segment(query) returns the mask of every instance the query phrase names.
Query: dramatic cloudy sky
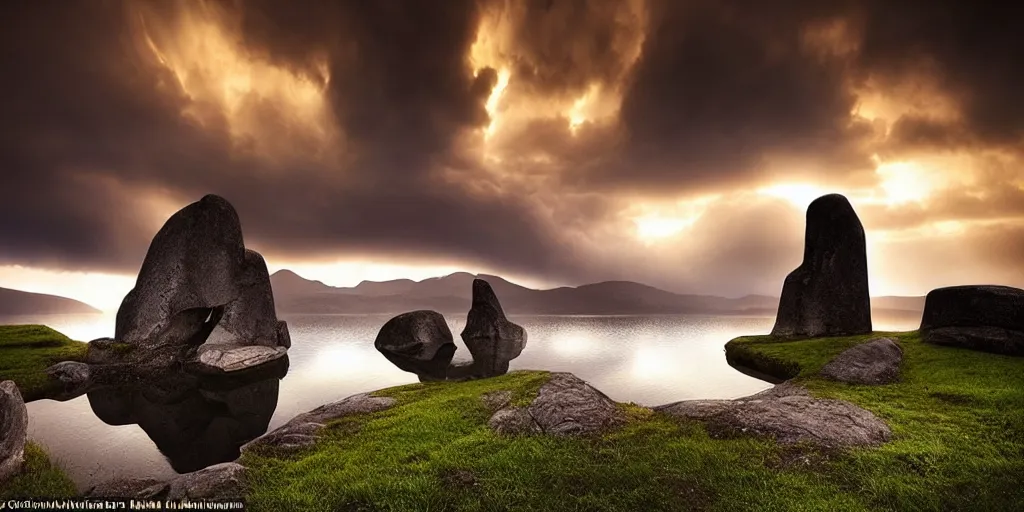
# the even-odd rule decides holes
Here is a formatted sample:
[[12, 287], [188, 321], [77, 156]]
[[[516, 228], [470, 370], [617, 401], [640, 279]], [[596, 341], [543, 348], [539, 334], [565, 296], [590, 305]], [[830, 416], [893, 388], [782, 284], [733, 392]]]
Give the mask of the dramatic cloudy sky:
[[495, 273], [535, 286], [629, 279], [677, 291], [736, 295], [779, 292], [783, 278], [801, 260], [804, 207], [819, 194], [838, 191], [849, 196], [867, 229], [872, 294], [921, 294], [938, 285], [983, 282], [1024, 286], [1024, 40], [1016, 35], [1022, 9], [1011, 2], [733, 0], [682, 0], [208, 1], [34, 0], [3, 2], [0, 63], [0, 286], [58, 293], [113, 308], [131, 286], [151, 238], [170, 213], [210, 192], [224, 196], [238, 208], [247, 245], [264, 253], [272, 270], [287, 267], [332, 284], [352, 285], [363, 279], [420, 278], [461, 270]]

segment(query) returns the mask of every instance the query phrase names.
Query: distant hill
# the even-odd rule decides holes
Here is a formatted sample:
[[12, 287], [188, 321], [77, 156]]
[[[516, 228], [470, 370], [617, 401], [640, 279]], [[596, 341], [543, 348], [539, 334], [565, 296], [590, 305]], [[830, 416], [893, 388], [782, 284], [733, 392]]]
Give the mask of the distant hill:
[[[527, 288], [493, 275], [479, 275], [491, 284], [507, 314], [592, 315], [639, 314], [686, 314], [775, 315], [779, 298], [762, 295], [750, 295], [738, 298], [727, 298], [709, 295], [677, 294], [639, 283], [624, 281], [613, 281], [543, 290]], [[364, 281], [353, 287], [332, 287], [318, 281], [307, 280], [288, 270], [281, 270], [270, 276], [279, 313], [336, 314], [392, 314], [419, 309], [433, 309], [441, 312], [464, 313], [470, 308], [472, 274], [460, 272], [446, 276], [418, 281], [403, 279], [380, 282]], [[881, 313], [919, 311], [923, 309], [924, 297], [873, 297], [873, 309]]]
[[76, 300], [58, 296], [21, 291], [12, 289], [0, 288], [0, 315], [10, 316], [17, 315], [101, 313], [98, 309]]

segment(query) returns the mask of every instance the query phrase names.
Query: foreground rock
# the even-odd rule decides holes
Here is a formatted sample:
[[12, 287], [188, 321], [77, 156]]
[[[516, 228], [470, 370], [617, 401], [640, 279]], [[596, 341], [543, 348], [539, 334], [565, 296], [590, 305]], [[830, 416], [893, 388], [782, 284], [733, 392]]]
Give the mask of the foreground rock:
[[776, 323], [772, 331], [772, 336], [787, 337], [809, 337], [866, 334], [872, 331], [864, 228], [849, 202], [843, 195], [831, 194], [817, 198], [807, 209], [804, 259], [801, 265], [786, 277], [781, 295]]
[[473, 367], [478, 377], [492, 377], [507, 373], [510, 361], [520, 355], [527, 341], [526, 331], [520, 326], [507, 320], [499, 301], [489, 283], [481, 279], [474, 279], [472, 287], [472, 305], [467, 317], [467, 322], [461, 336], [473, 358]]
[[537, 396], [529, 406], [524, 408], [504, 408], [496, 412], [489, 420], [489, 426], [498, 433], [509, 435], [539, 433], [563, 436], [574, 436], [598, 433], [614, 426], [622, 420], [622, 416], [616, 403], [600, 391], [570, 373], [554, 373], [548, 382], [541, 387]]
[[1007, 355], [1024, 356], [1024, 290], [1003, 286], [956, 286], [932, 290], [927, 296], [920, 329], [923, 341], [934, 344], [959, 347]]
[[868, 411], [844, 401], [812, 398], [802, 387], [784, 384], [767, 392], [737, 400], [707, 400], [682, 402], [656, 408], [671, 415], [705, 421], [713, 434], [727, 435], [744, 433], [770, 437], [785, 445], [804, 442], [827, 447], [876, 445], [888, 440], [891, 434], [887, 425]]
[[152, 479], [121, 479], [102, 483], [90, 489], [84, 494], [88, 497], [103, 498], [150, 499], [155, 500], [230, 500], [243, 498], [245, 493], [245, 467], [232, 461], [211, 466], [201, 470], [180, 475], [166, 482]]
[[396, 402], [394, 398], [384, 397], [375, 397], [365, 393], [352, 396], [337, 402], [321, 406], [313, 410], [297, 416], [284, 425], [248, 443], [241, 448], [242, 452], [258, 447], [270, 447], [287, 451], [309, 446], [315, 443], [318, 434], [328, 422], [355, 414], [375, 412], [392, 407]]
[[24, 460], [24, 449], [26, 441], [28, 421], [28, 412], [19, 390], [13, 381], [2, 381], [0, 385], [0, 483], [6, 481], [21, 470]]
[[654, 408], [672, 416], [703, 421], [713, 435], [727, 435], [750, 434], [772, 438], [783, 444], [807, 443], [824, 447], [875, 446], [890, 440], [891, 431], [885, 423], [870, 412], [847, 401], [812, 398], [804, 388], [788, 383], [783, 383], [763, 393], [735, 400], [705, 400], [683, 401]]
[[92, 382], [90, 367], [88, 364], [75, 361], [64, 361], [48, 367], [45, 371], [49, 378], [57, 382], [61, 389], [58, 394], [62, 397], [67, 396], [75, 397], [84, 394], [88, 389]]
[[845, 350], [821, 369], [820, 374], [824, 377], [834, 380], [854, 384], [875, 385], [895, 383], [899, 380], [901, 363], [903, 358], [903, 351], [891, 338], [878, 338], [855, 346]]
[[212, 345], [200, 350], [195, 368], [198, 372], [214, 374], [238, 372], [267, 364], [287, 356], [287, 349], [282, 346], [271, 347], [267, 346], [234, 346]]
[[[90, 343], [86, 361], [93, 364], [126, 363], [156, 367], [167, 367], [179, 363], [194, 363], [202, 366], [213, 360], [210, 371], [235, 371], [268, 361], [270, 352], [264, 352], [262, 357], [252, 357], [248, 352], [232, 355], [223, 363], [220, 356], [203, 359], [201, 347], [207, 344], [216, 345], [218, 355], [253, 346], [285, 349], [291, 344], [286, 324], [277, 320], [268, 271], [261, 255], [244, 247], [240, 222], [234, 208], [222, 197], [208, 195], [171, 216], [152, 241], [134, 287], [125, 297], [117, 313], [114, 340], [96, 340]], [[113, 350], [118, 344], [129, 349]]]
[[375, 348], [400, 369], [419, 375], [424, 380], [445, 380], [447, 368], [451, 362], [456, 350], [452, 334], [443, 316], [438, 312], [426, 310], [419, 310], [401, 314], [391, 319], [382, 326], [374, 342]]

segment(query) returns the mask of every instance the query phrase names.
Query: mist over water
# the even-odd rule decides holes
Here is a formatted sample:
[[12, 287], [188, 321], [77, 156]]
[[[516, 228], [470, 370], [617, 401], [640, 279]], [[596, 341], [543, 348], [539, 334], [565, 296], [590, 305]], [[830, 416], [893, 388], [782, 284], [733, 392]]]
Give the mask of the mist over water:
[[[528, 331], [528, 342], [521, 356], [510, 363], [510, 370], [529, 369], [572, 372], [618, 401], [651, 406], [687, 399], [726, 399], [749, 395], [771, 386], [728, 367], [722, 346], [733, 337], [769, 333], [775, 317], [670, 315], [660, 316], [535, 316], [513, 315], [509, 317]], [[372, 341], [389, 315], [286, 315], [294, 345], [289, 351], [290, 369], [280, 384], [277, 404], [267, 430], [272, 430], [302, 412], [351, 395], [392, 386], [418, 382], [416, 375], [399, 370], [375, 350]], [[96, 416], [86, 395], [67, 402], [41, 400], [29, 403], [29, 438], [45, 447], [83, 490], [96, 483], [117, 477], [168, 478], [176, 474], [149, 436], [136, 424], [109, 426]], [[113, 335], [114, 315], [55, 315], [38, 317], [0, 317], [0, 324], [43, 323], [82, 341]], [[920, 316], [909, 313], [903, 317], [875, 318], [875, 330], [910, 330], [918, 328]], [[459, 337], [466, 316], [446, 316], [458, 349], [455, 360], [468, 359], [470, 355]]]

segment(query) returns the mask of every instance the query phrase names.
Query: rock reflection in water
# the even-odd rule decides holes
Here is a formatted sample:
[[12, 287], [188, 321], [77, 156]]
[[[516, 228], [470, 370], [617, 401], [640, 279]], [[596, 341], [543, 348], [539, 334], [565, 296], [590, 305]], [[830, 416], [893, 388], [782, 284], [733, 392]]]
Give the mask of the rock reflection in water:
[[93, 389], [86, 394], [95, 415], [106, 423], [114, 426], [136, 424], [149, 436], [177, 473], [195, 471], [218, 463], [232, 461], [238, 457], [241, 446], [266, 432], [278, 402], [280, 380], [287, 371], [287, 360], [281, 364], [254, 374], [233, 378], [199, 376], [184, 372], [169, 373], [145, 382]]

